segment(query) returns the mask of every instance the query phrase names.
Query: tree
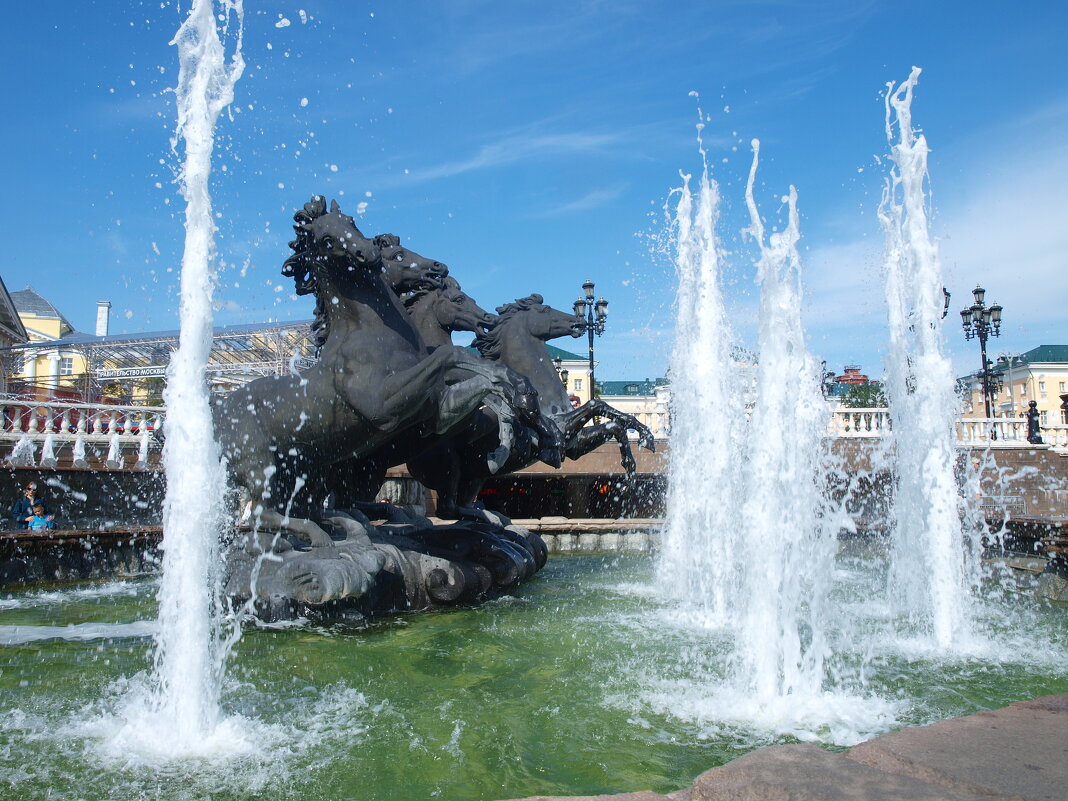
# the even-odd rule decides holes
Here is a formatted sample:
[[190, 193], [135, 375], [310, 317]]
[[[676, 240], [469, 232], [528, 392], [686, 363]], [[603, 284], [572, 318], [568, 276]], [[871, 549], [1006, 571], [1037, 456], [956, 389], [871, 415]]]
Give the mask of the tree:
[[846, 407], [853, 408], [882, 408], [888, 405], [887, 399], [880, 383], [870, 382], [851, 384], [841, 397], [841, 404]]

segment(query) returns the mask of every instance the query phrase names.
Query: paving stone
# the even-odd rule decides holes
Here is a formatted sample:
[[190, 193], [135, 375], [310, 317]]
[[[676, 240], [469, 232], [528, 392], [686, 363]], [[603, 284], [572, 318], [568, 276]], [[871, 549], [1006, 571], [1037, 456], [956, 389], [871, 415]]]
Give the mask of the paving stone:
[[813, 745], [785, 745], [762, 748], [703, 774], [694, 782], [689, 801], [991, 801], [989, 796], [932, 785], [913, 777], [887, 773]]
[[893, 774], [921, 779], [948, 789], [954, 788], [1016, 801], [1064, 801], [1068, 796], [1068, 696], [1049, 696], [926, 726], [901, 730], [877, 737], [850, 750], [845, 758]]

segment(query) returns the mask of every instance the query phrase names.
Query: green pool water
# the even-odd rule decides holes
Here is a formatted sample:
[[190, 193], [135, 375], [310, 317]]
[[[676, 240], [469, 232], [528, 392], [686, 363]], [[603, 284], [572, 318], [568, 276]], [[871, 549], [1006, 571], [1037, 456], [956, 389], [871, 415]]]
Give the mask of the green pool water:
[[835, 591], [845, 616], [860, 622], [837, 636], [836, 677], [876, 701], [881, 712], [865, 722], [842, 720], [834, 727], [798, 734], [720, 714], [732, 697], [722, 693], [729, 645], [716, 630], [679, 615], [650, 589], [654, 571], [651, 556], [553, 556], [544, 570], [514, 595], [474, 608], [409, 615], [358, 629], [247, 629], [232, 656], [223, 698], [224, 710], [260, 748], [244, 756], [176, 762], [148, 761], [108, 746], [117, 710], [151, 664], [156, 579], [0, 592], [0, 798], [39, 799], [506, 799], [535, 795], [594, 794], [646, 789], [668, 792], [690, 784], [697, 774], [764, 744], [813, 738], [831, 748], [897, 726], [924, 723], [1043, 694], [1068, 693], [1068, 638], [1063, 610], [1042, 606], [1022, 595], [999, 591], [981, 610], [986, 640], [971, 654], [948, 659], [909, 645], [909, 632], [870, 601], [881, 580], [879, 559], [842, 556]]

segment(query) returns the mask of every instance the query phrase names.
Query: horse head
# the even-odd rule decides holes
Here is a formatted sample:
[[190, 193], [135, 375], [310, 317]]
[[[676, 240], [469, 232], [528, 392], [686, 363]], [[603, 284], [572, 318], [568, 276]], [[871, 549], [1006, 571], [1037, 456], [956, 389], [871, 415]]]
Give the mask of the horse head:
[[496, 317], [483, 309], [469, 296], [462, 291], [457, 281], [450, 276], [444, 276], [440, 288], [419, 290], [405, 297], [405, 306], [413, 316], [429, 315], [437, 326], [448, 332], [460, 331], [478, 332], [496, 322]]
[[566, 336], [577, 338], [585, 332], [585, 321], [571, 312], [561, 311], [545, 304], [541, 295], [533, 294], [527, 297], [518, 299], [514, 303], [504, 304], [496, 309], [501, 324], [522, 325], [529, 334], [535, 338], [544, 341]]
[[585, 321], [572, 313], [560, 311], [544, 304], [542, 295], [533, 294], [527, 297], [518, 299], [514, 302], [497, 307], [497, 316], [485, 330], [478, 333], [473, 344], [486, 358], [499, 359], [507, 343], [522, 347], [521, 342], [544, 341], [566, 336], [577, 338], [585, 332]]
[[373, 241], [381, 254], [386, 283], [399, 294], [420, 289], [440, 287], [448, 272], [447, 266], [439, 262], [420, 255], [401, 245], [399, 236], [387, 233], [376, 236]]
[[331, 201], [328, 212], [324, 196], [315, 196], [294, 215], [296, 239], [288, 244], [295, 253], [283, 264], [282, 275], [294, 278], [297, 294], [318, 294], [324, 287], [320, 284], [346, 280], [366, 280], [369, 275], [377, 275], [381, 261], [381, 254], [377, 245], [360, 231], [351, 216], [343, 214], [336, 201]]

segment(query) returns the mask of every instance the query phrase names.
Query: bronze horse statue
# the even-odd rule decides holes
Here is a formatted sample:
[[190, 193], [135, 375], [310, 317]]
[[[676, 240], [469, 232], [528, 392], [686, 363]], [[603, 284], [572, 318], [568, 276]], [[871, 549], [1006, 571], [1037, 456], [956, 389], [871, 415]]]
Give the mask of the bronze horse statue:
[[[316, 489], [332, 464], [369, 455], [396, 439], [451, 431], [492, 397], [505, 415], [515, 393], [508, 371], [462, 347], [444, 346], [429, 351], [392, 288], [385, 281], [381, 247], [361, 233], [351, 217], [343, 214], [335, 201], [327, 208], [324, 198], [316, 196], [295, 215], [296, 239], [289, 245], [295, 253], [284, 263], [283, 274], [294, 278], [297, 294], [316, 294], [315, 330], [320, 359], [300, 375], [264, 377], [216, 400], [213, 409], [215, 428], [233, 480], [250, 493], [257, 527], [290, 533], [311, 543], [313, 556], [320, 561], [351, 562], [353, 558], [339, 559], [331, 537], [318, 523], [324, 520], [342, 529], [348, 537], [366, 540], [368, 557], [357, 567], [332, 564], [329, 569], [348, 574], [340, 582], [342, 594], [356, 585], [369, 586], [373, 574], [382, 567], [383, 556], [371, 546], [365, 526], [352, 517], [315, 510]], [[412, 266], [401, 259], [395, 263], [413, 281], [436, 281], [436, 277], [422, 265]], [[322, 579], [313, 575], [306, 578], [313, 583]]]
[[[539, 412], [551, 421], [567, 457], [576, 459], [613, 438], [619, 443], [622, 463], [628, 473], [634, 473], [635, 463], [627, 433], [628, 429], [638, 431], [640, 445], [650, 450], [656, 448], [651, 432], [633, 416], [620, 412], [599, 399], [592, 400], [577, 409], [573, 408], [552, 364], [545, 342], [563, 336], [580, 337], [586, 328], [583, 318], [545, 306], [542, 296], [535, 294], [497, 308], [498, 315], [480, 319], [474, 344], [484, 356], [507, 366], [512, 371], [526, 377], [537, 392]], [[492, 429], [483, 422], [479, 437], [455, 438], [426, 452], [408, 463], [411, 474], [438, 493], [438, 514], [442, 517], [485, 517], [486, 513], [473, 507], [478, 493], [490, 474], [480, 463], [478, 455], [490, 446], [484, 439], [492, 436]], [[514, 446], [502, 472], [510, 472], [524, 468], [539, 458], [539, 436], [534, 436], [534, 448]], [[596, 417], [605, 417], [607, 422], [585, 425]], [[447, 321], [443, 319], [435, 322], [445, 328]], [[430, 330], [430, 323], [423, 323], [424, 330]], [[439, 300], [433, 308], [444, 308]]]

